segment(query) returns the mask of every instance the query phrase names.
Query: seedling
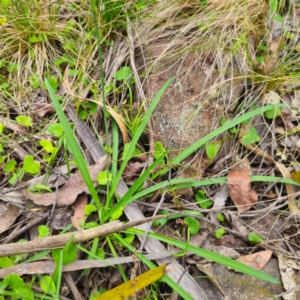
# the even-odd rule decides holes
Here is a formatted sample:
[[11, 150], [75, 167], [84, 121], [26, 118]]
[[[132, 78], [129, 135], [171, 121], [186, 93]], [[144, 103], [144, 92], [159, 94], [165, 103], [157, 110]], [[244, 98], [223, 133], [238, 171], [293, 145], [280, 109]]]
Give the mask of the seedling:
[[105, 185], [112, 181], [112, 173], [111, 173], [107, 170], [103, 170], [105, 171], [100, 171], [97, 177], [97, 181], [99, 185]]
[[49, 227], [44, 225], [40, 225], [38, 228], [38, 234], [39, 232], [38, 237], [40, 238], [49, 236]]
[[259, 142], [260, 140], [260, 138], [255, 128], [251, 126], [249, 129], [248, 133], [244, 135], [241, 139], [242, 143], [246, 145], [250, 145], [256, 142]]
[[217, 239], [218, 237], [218, 239], [222, 237], [226, 232], [224, 228], [220, 228], [216, 230], [215, 235]]
[[62, 260], [62, 264], [65, 265], [69, 264], [77, 259], [77, 247], [73, 244], [72, 244], [74, 237], [74, 235], [72, 235], [72, 236], [68, 241], [64, 247], [63, 249], [56, 249], [52, 250], [52, 256], [54, 261], [58, 264], [60, 263], [60, 259], [61, 253], [62, 252], [63, 259]]
[[40, 277], [40, 286], [43, 291], [48, 294], [52, 294], [56, 292], [56, 288], [55, 284], [53, 280], [50, 276], [45, 275]]
[[198, 233], [200, 229], [200, 226], [199, 221], [194, 218], [190, 217], [185, 217], [184, 220], [184, 224], [187, 226], [188, 230], [188, 242], [190, 239], [189, 240], [190, 235], [193, 235]]
[[260, 243], [263, 239], [262, 237], [258, 235], [254, 232], [253, 232], [249, 234], [248, 239], [250, 242], [255, 243]]
[[208, 198], [206, 194], [203, 190], [198, 190], [196, 193], [195, 198], [200, 207], [204, 209], [208, 209], [212, 207], [213, 203], [213, 201]]
[[24, 116], [20, 115], [17, 117], [16, 118], [17, 123], [28, 128], [33, 126], [32, 122], [32, 118], [28, 116]]
[[[4, 279], [0, 287], [2, 294], [9, 294], [10, 291], [11, 292], [13, 292], [9, 295], [14, 295], [14, 297], [18, 296], [18, 299], [21, 294], [22, 298], [28, 300], [34, 300], [34, 296], [33, 293], [28, 285], [26, 285], [22, 278], [19, 275], [15, 274], [8, 274]], [[9, 293], [5, 293], [4, 293], [4, 291], [5, 291]]]
[[206, 147], [206, 153], [209, 159], [213, 160], [218, 152], [221, 146], [221, 145], [220, 141], [219, 143], [209, 143]]
[[15, 166], [16, 168], [17, 162], [13, 159], [8, 161], [7, 161], [5, 165], [4, 166], [4, 170], [6, 173], [10, 173], [15, 171]]
[[217, 216], [219, 221], [222, 222], [224, 222], [224, 215], [222, 214], [218, 214]]
[[274, 119], [282, 114], [282, 110], [281, 108], [277, 108], [273, 107], [275, 108], [264, 113], [265, 118], [270, 119]]
[[32, 155], [27, 155], [24, 159], [23, 168], [25, 172], [31, 174], [35, 175], [39, 172], [40, 168], [40, 163], [37, 161], [35, 161]]

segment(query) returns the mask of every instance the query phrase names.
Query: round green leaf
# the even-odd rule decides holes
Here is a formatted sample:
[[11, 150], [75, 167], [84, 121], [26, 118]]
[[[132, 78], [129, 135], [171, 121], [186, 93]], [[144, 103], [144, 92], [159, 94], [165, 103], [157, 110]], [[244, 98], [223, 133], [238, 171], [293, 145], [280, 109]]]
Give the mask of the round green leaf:
[[224, 228], [220, 228], [216, 230], [215, 235], [217, 238], [221, 238], [225, 233], [226, 232]]
[[255, 233], [256, 232], [253, 232], [248, 235], [248, 240], [251, 242], [255, 243], [259, 243], [261, 242], [263, 238]]
[[248, 145], [252, 144], [256, 142], [259, 142], [260, 140], [260, 138], [255, 128], [251, 126], [249, 129], [248, 133], [242, 137], [242, 140], [241, 138], [243, 144]]
[[1, 0], [1, 6], [2, 4], [3, 8], [7, 9], [5, 8], [8, 8], [9, 4], [10, 6], [11, 0]]
[[38, 173], [40, 169], [40, 163], [34, 160], [33, 156], [31, 155], [27, 155], [24, 159], [24, 163], [23, 165], [24, 171], [30, 174], [32, 174], [34, 175]]
[[95, 205], [91, 204], [87, 204], [84, 209], [85, 215], [88, 216], [92, 213], [95, 212], [97, 211], [95, 210], [97, 210]]
[[218, 152], [220, 147], [221, 146], [218, 146], [214, 144], [208, 144], [206, 147], [206, 153], [209, 159], [212, 159], [210, 160], [214, 159], [214, 158]]
[[184, 223], [188, 226], [188, 230], [189, 230], [191, 234], [196, 234], [198, 233], [200, 229], [200, 225], [198, 221], [194, 218], [190, 217], [185, 217], [184, 219]]
[[40, 140], [40, 142], [39, 142], [43, 149], [44, 150], [49, 153], [51, 153], [52, 152], [54, 148], [52, 142], [47, 140]]
[[273, 119], [281, 115], [282, 111], [282, 109], [280, 108], [276, 108], [276, 107], [273, 109], [269, 110], [264, 113], [265, 118], [269, 119]]
[[4, 169], [6, 173], [9, 173], [14, 171], [15, 169], [15, 167], [17, 163], [15, 160], [11, 160], [9, 161], [4, 165]]
[[38, 237], [40, 238], [45, 237], [49, 235], [49, 227], [44, 225], [40, 225], [39, 227], [38, 225], [38, 234], [39, 232]]

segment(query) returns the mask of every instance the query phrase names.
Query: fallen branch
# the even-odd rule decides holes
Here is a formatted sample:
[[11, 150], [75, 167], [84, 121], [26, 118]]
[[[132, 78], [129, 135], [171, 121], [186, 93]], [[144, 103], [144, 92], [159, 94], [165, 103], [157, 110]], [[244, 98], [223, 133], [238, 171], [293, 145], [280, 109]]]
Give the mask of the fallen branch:
[[10, 256], [20, 254], [31, 253], [39, 251], [60, 248], [64, 247], [68, 240], [74, 235], [73, 243], [78, 243], [93, 239], [97, 237], [101, 237], [143, 224], [155, 220], [168, 217], [174, 215], [174, 213], [171, 214], [156, 216], [129, 222], [125, 224], [119, 221], [110, 222], [110, 223], [95, 227], [90, 229], [63, 234], [42, 238], [38, 238], [35, 240], [22, 243], [16, 243], [6, 244], [0, 245], [0, 257]]
[[[2, 279], [6, 276], [13, 273], [20, 275], [20, 276], [25, 275], [34, 274], [32, 275], [41, 274], [51, 274], [55, 271], [56, 263], [50, 260], [40, 261], [41, 260], [33, 262], [20, 264], [2, 269], [0, 269], [0, 279]], [[132, 256], [128, 256], [126, 257], [109, 258], [104, 260], [77, 260], [67, 265], [62, 265], [62, 272], [69, 272], [93, 268], [101, 268], [113, 265], [136, 262], [139, 259]], [[150, 260], [154, 260], [169, 257], [173, 254], [177, 253], [178, 251], [170, 253], [153, 252], [144, 256]]]

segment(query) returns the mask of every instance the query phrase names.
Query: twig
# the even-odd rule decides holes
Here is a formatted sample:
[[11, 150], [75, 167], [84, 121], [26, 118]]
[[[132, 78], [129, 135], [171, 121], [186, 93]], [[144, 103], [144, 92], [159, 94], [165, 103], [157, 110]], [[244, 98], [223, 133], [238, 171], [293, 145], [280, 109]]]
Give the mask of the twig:
[[[2, 279], [9, 274], [15, 273], [21, 275], [28, 275], [35, 274], [33, 275], [41, 274], [54, 273], [56, 266], [56, 262], [49, 260], [42, 261], [38, 261], [11, 266], [4, 269], [0, 269], [0, 278]], [[125, 257], [110, 258], [103, 260], [77, 260], [69, 264], [62, 267], [62, 272], [72, 272], [82, 270], [88, 268], [103, 268], [120, 264], [132, 263], [137, 259], [132, 256]], [[174, 250], [176, 251], [164, 252], [155, 252], [148, 254], [144, 255], [147, 259], [151, 260], [155, 260], [170, 257], [175, 254], [176, 254], [182, 250]]]
[[26, 232], [33, 227], [40, 224], [41, 223], [48, 218], [49, 214], [49, 212], [47, 212], [39, 218], [31, 222], [17, 231], [12, 234], [5, 239], [3, 243], [5, 244], [9, 243], [19, 236]]
[[157, 216], [129, 222], [125, 224], [119, 221], [115, 221], [110, 223], [93, 228], [81, 231], [52, 236], [43, 238], [39, 238], [35, 240], [27, 242], [15, 244], [16, 243], [0, 245], [0, 257], [10, 256], [19, 254], [32, 253], [38, 251], [60, 248], [64, 247], [68, 240], [74, 235], [73, 243], [78, 243], [92, 239], [97, 237], [101, 237], [127, 229], [133, 227], [155, 220], [172, 216], [174, 214], [168, 214], [170, 215]]
[[37, 213], [30, 210], [18, 203], [11, 200], [6, 197], [1, 193], [0, 194], [0, 199], [10, 204], [19, 208], [20, 209], [37, 216], [39, 217], [43, 217], [43, 216]]
[[[300, 289], [300, 285], [297, 285], [297, 286], [287, 291], [274, 296], [274, 297], [278, 299], [283, 296], [295, 291], [299, 289]], [[268, 300], [272, 300], [274, 299], [273, 297], [271, 298], [265, 299]]]
[[82, 298], [72, 277], [70, 273], [71, 272], [65, 272], [64, 271], [63, 276], [67, 283], [73, 295], [74, 299], [75, 300], [82, 300]]

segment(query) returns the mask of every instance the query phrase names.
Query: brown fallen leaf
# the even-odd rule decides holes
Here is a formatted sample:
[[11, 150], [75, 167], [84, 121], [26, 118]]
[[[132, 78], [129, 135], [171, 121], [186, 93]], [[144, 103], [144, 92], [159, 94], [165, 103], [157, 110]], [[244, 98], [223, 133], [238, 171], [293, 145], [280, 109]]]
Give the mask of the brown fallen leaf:
[[[297, 286], [297, 282], [295, 272], [292, 267], [289, 266], [281, 253], [279, 253], [278, 256], [278, 260], [279, 268], [283, 285], [286, 291], [292, 290]], [[296, 292], [295, 290], [282, 297], [285, 300], [297, 300], [297, 290]]]
[[232, 200], [236, 206], [238, 210], [239, 214], [245, 211], [250, 209], [257, 201], [258, 197], [256, 193], [250, 189], [250, 176], [249, 176], [251, 172], [244, 162], [241, 162], [231, 170], [227, 177], [227, 183], [230, 195]]
[[[23, 194], [29, 199], [33, 201], [35, 204], [47, 206], [54, 204], [56, 200], [57, 207], [66, 206], [70, 205], [74, 203], [78, 195], [84, 192], [88, 194], [90, 193], [79, 171], [76, 171], [74, 175], [69, 179], [63, 187], [58, 190], [58, 196], [55, 192], [51, 193], [39, 194], [34, 194], [30, 192], [26, 189], [22, 190]], [[106, 167], [106, 156], [102, 156], [96, 164], [88, 167], [89, 172], [95, 187], [97, 185], [96, 178], [99, 172], [104, 170]]]
[[258, 270], [261, 270], [270, 259], [272, 255], [273, 251], [269, 250], [264, 250], [253, 254], [245, 255], [247, 256], [242, 256], [237, 259], [237, 261], [241, 262]]
[[0, 201], [0, 233], [1, 233], [7, 230], [15, 221], [19, 214], [19, 210], [16, 206], [10, 205], [4, 202], [5, 201]]
[[52, 114], [55, 113], [55, 110], [52, 104], [46, 103], [34, 103], [32, 104], [31, 105], [32, 109], [34, 113], [35, 114], [40, 117], [43, 117], [48, 113]]
[[65, 207], [56, 208], [54, 211], [54, 212], [51, 217], [51, 219], [48, 225], [49, 227], [54, 229], [57, 230], [61, 230], [63, 229], [71, 223], [71, 217], [73, 213], [72, 209], [69, 207], [65, 206]]
[[133, 184], [134, 179], [138, 177], [142, 171], [145, 166], [146, 163], [141, 163], [137, 161], [135, 162], [129, 161], [131, 162], [128, 162], [124, 170], [123, 175], [124, 180], [128, 183]]
[[73, 226], [79, 230], [83, 230], [83, 228], [81, 228], [79, 224], [81, 220], [82, 219], [86, 216], [85, 215], [84, 209], [88, 202], [88, 198], [87, 195], [83, 194], [82, 194], [78, 196], [73, 206], [72, 207], [74, 211], [74, 215], [72, 218], [71, 217]]
[[205, 249], [209, 250], [222, 255], [231, 258], [236, 259], [241, 256], [240, 255], [237, 251], [232, 248], [225, 246], [221, 246], [215, 245], [211, 243], [209, 243], [205, 245]]

